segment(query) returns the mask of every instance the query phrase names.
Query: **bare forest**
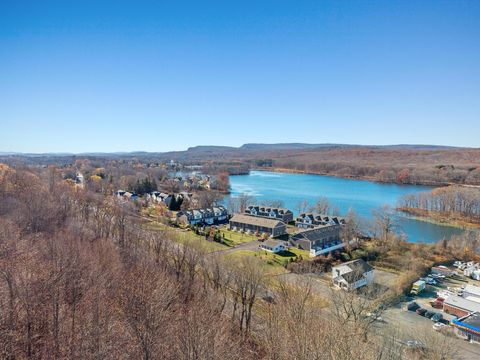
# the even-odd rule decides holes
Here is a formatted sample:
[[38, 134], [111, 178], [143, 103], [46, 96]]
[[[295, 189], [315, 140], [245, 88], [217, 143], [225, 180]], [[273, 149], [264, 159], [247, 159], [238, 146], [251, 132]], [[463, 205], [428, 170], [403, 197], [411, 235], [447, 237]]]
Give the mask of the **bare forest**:
[[447, 222], [455, 222], [480, 225], [480, 188], [452, 186], [434, 189], [430, 192], [409, 195], [400, 200], [399, 207], [403, 211], [418, 215], [426, 216]]
[[[428, 342], [438, 344], [426, 354], [406, 353], [400, 351], [395, 331], [376, 334], [371, 319], [365, 316], [367, 311], [381, 311], [388, 294], [361, 297], [345, 294], [315, 295], [308, 279], [295, 285], [272, 279], [255, 258], [229, 263], [218, 254], [206, 252], [200, 244], [177, 243], [173, 231], [148, 231], [128, 204], [120, 204], [112, 197], [72, 185], [51, 168], [35, 169], [1, 166], [0, 177], [0, 359], [309, 359], [448, 359], [452, 357], [448, 339], [433, 336]], [[325, 310], [332, 302], [335, 306], [332, 311]]]

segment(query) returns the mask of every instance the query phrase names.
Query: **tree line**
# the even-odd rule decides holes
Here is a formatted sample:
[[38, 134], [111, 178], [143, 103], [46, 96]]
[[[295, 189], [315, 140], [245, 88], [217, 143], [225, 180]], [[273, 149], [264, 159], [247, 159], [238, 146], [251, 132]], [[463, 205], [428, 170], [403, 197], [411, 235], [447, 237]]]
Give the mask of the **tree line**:
[[454, 219], [459, 218], [474, 223], [480, 223], [480, 189], [475, 188], [452, 186], [435, 189], [429, 192], [425, 192], [407, 195], [400, 200], [398, 205], [400, 209], [407, 211], [413, 211], [417, 210], [426, 212], [450, 217]]

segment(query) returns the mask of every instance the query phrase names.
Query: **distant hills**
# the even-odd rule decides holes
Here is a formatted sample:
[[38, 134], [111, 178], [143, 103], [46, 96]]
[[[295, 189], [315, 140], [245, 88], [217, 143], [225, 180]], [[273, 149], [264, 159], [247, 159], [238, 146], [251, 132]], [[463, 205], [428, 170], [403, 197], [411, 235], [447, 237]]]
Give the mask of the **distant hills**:
[[42, 166], [53, 164], [61, 166], [69, 166], [80, 158], [95, 160], [97, 164], [107, 163], [111, 160], [131, 161], [146, 164], [165, 162], [172, 160], [189, 165], [205, 164], [208, 171], [224, 170], [232, 174], [242, 174], [253, 168], [260, 168], [281, 171], [319, 174], [372, 180], [391, 183], [435, 185], [459, 184], [480, 185], [480, 149], [425, 144], [367, 145], [336, 144], [278, 143], [272, 144], [258, 143], [248, 143], [239, 147], [206, 145], [191, 147], [184, 151], [154, 152], [137, 151], [133, 152], [115, 152], [109, 153], [93, 152], [74, 154], [63, 153], [27, 154], [8, 152], [0, 153], [0, 163]]
[[372, 148], [370, 149], [411, 150], [421, 150], [426, 151], [457, 149], [474, 149], [468, 148], [438, 145], [418, 144], [373, 145], [338, 144], [332, 143], [322, 143], [318, 144], [302, 143], [275, 143], [271, 144], [265, 143], [247, 143], [239, 147], [208, 145], [202, 145], [190, 147], [186, 150], [180, 151], [156, 152], [141, 151], [125, 152], [94, 152], [72, 153], [32, 153], [10, 152], [0, 152], [0, 156], [24, 156], [28, 157], [47, 156], [101, 156], [136, 156], [140, 157], [144, 156], [165, 155], [170, 154], [174, 155], [187, 154], [196, 154], [222, 152], [231, 153], [262, 152], [296, 150], [312, 150], [345, 149], [358, 148], [363, 149]]

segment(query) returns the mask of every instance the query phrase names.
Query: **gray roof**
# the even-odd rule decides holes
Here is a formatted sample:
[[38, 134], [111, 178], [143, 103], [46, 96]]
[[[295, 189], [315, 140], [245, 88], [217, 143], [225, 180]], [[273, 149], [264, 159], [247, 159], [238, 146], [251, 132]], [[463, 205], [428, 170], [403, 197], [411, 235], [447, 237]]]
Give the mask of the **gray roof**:
[[362, 259], [357, 259], [345, 263], [342, 265], [345, 265], [349, 267], [354, 271], [365, 273], [365, 272], [372, 271], [373, 269], [373, 267], [371, 266], [366, 262]]
[[235, 214], [230, 220], [230, 222], [235, 222], [247, 224], [256, 226], [260, 226], [269, 228], [273, 228], [281, 225], [285, 226], [285, 224], [279, 220], [261, 217], [252, 216], [248, 215], [240, 214]]
[[343, 217], [324, 214], [308, 212], [309, 213], [302, 213], [296, 218], [298, 219], [302, 219], [308, 217], [316, 221], [328, 222], [332, 221], [339, 224], [344, 224], [345, 222], [345, 218]]
[[324, 238], [324, 234], [325, 230], [337, 225], [321, 225], [314, 228], [301, 231], [291, 236], [291, 240], [295, 241], [302, 240], [306, 240], [312, 242]]
[[480, 313], [476, 313], [473, 313], [459, 320], [461, 322], [477, 329], [480, 329]]
[[475, 297], [480, 297], [480, 287], [468, 284], [467, 284], [464, 289], [464, 292], [467, 292], [471, 294], [477, 296]]
[[464, 310], [468, 312], [480, 312], [480, 303], [460, 297], [460, 296], [453, 295], [444, 300], [444, 304], [456, 307], [460, 309]]
[[342, 267], [343, 268], [347, 267], [351, 270], [340, 275], [344, 279], [349, 283], [352, 283], [362, 278], [364, 274], [368, 272], [373, 270], [373, 267], [372, 267], [362, 259], [357, 259], [352, 261], [344, 263], [334, 267], [334, 269], [338, 267], [338, 268]]
[[292, 213], [292, 211], [288, 209], [284, 208], [277, 208], [269, 206], [259, 205], [248, 205], [247, 208], [248, 211], [250, 208], [254, 208], [263, 209], [266, 211], [268, 210], [272, 211], [276, 211], [282, 214]]
[[273, 248], [277, 246], [282, 244], [285, 245], [285, 242], [283, 241], [271, 239], [270, 239], [263, 242], [263, 245], [266, 245]]

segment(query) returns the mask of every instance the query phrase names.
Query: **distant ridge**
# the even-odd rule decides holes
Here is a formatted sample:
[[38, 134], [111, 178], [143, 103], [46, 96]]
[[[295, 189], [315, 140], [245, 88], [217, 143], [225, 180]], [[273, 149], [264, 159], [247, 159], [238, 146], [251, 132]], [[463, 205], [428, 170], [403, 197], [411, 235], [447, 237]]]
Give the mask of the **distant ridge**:
[[0, 156], [22, 156], [26, 157], [49, 156], [96, 156], [100, 157], [105, 156], [144, 156], [177, 154], [196, 154], [222, 152], [230, 153], [235, 152], [276, 151], [324, 149], [359, 148], [386, 149], [396, 149], [432, 151], [438, 150], [461, 149], [474, 149], [476, 148], [459, 147], [440, 145], [416, 144], [371, 145], [342, 144], [328, 143], [311, 144], [309, 143], [275, 143], [271, 144], [265, 143], [246, 143], [239, 147], [215, 145], [200, 145], [187, 148], [187, 150], [160, 152], [137, 151], [127, 152], [93, 152], [71, 153], [32, 153], [10, 152], [0, 152]]

